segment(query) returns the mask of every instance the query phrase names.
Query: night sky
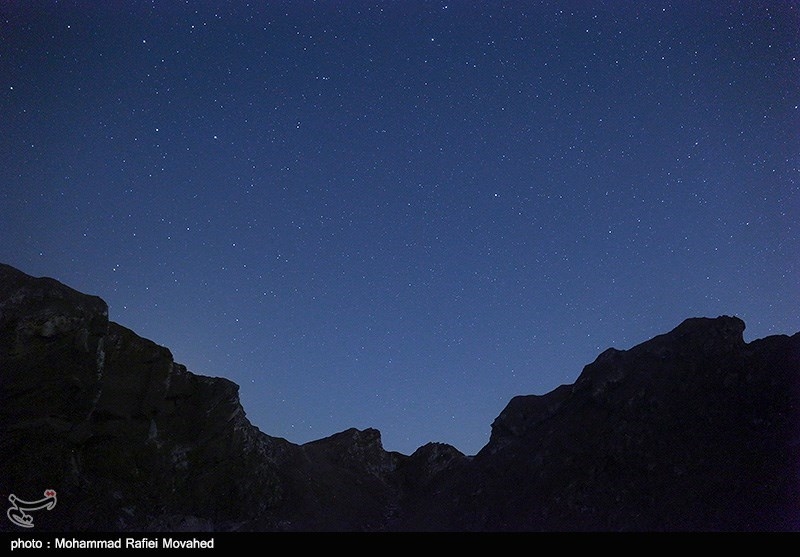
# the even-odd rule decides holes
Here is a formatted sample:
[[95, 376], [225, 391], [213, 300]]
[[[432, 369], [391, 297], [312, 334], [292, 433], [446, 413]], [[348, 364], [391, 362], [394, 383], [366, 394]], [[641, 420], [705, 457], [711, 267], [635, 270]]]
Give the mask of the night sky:
[[607, 347], [625, 349], [672, 329], [687, 317], [737, 315], [746, 321], [745, 340], [800, 331], [800, 6], [795, 2], [497, 2], [493, 1], [13, 2], [3, 0], [0, 11], [0, 260], [35, 276], [48, 276], [108, 301], [111, 319], [170, 349], [194, 373], [236, 381], [247, 416], [262, 432], [302, 444], [352, 427], [380, 429], [385, 449], [409, 454], [429, 441], [450, 443], [466, 454], [476, 454], [489, 440], [491, 423], [515, 394], [543, 394], [576, 378]]

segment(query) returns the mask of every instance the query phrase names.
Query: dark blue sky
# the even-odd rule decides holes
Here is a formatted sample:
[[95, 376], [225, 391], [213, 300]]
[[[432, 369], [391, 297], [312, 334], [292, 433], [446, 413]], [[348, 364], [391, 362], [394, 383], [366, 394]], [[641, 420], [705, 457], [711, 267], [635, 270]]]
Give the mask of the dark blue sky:
[[747, 322], [746, 339], [800, 331], [800, 13], [797, 2], [353, 2], [1, 2], [0, 11], [0, 260], [35, 276], [48, 275], [109, 302], [111, 319], [166, 347], [192, 371], [236, 381], [249, 419], [265, 433], [301, 444], [351, 427], [380, 429], [385, 449], [409, 454], [428, 441], [447, 442], [472, 455], [488, 441], [492, 421], [515, 394], [543, 394], [577, 378], [583, 366], [608, 347], [629, 348], [694, 316], [738, 315]]

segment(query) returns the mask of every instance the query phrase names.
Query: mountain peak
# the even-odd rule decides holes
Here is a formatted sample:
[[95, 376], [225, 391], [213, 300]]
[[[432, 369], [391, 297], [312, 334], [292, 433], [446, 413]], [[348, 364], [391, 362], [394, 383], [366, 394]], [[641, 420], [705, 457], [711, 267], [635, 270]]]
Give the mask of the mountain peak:
[[737, 317], [689, 318], [668, 332], [625, 350], [610, 348], [585, 367], [573, 384], [563, 385], [546, 394], [515, 396], [492, 424], [491, 440], [477, 455], [468, 458], [446, 443], [428, 443], [410, 456], [384, 451], [379, 430], [352, 428], [300, 446], [265, 434], [250, 424], [238, 398], [238, 386], [227, 379], [198, 376], [174, 361], [170, 351], [109, 320], [106, 303], [48, 278], [33, 278], [5, 264], [0, 269], [0, 490], [21, 499], [53, 488], [58, 494], [58, 506], [35, 517], [39, 530], [167, 531], [182, 530], [338, 531], [751, 530], [799, 530], [800, 460], [800, 335], [767, 337], [747, 344], [743, 341], [744, 322]]

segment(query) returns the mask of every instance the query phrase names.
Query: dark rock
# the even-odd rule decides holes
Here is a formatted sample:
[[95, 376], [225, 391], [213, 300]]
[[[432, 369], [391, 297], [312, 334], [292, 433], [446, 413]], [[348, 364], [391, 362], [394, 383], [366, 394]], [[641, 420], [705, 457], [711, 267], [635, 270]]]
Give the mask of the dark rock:
[[[409, 456], [383, 450], [379, 431], [350, 429], [301, 446], [264, 434], [250, 424], [239, 401], [237, 386], [226, 379], [198, 376], [175, 362], [170, 351], [111, 321], [106, 303], [47, 278], [34, 278], [6, 265], [0, 265], [0, 493], [36, 500], [47, 487], [58, 491], [58, 507], [36, 515], [36, 529], [43, 531], [653, 531], [795, 531], [800, 529], [800, 335], [778, 335], [744, 343], [744, 323], [736, 317], [689, 318], [673, 330], [627, 350], [608, 349], [583, 369], [576, 381], [544, 395], [515, 396], [492, 424], [491, 441], [473, 458], [448, 445], [430, 442]], [[0, 530], [20, 529], [5, 519]]]
[[585, 368], [575, 383], [542, 396], [515, 397], [495, 421], [490, 442], [474, 459], [468, 475], [448, 479], [440, 489], [451, 494], [452, 507], [444, 510], [446, 528], [455, 530], [530, 531], [625, 531], [770, 531], [797, 530], [800, 526], [799, 451], [800, 335], [771, 337], [746, 344], [741, 336], [745, 325], [739, 318], [721, 317], [714, 319], [688, 319], [672, 331], [626, 351], [608, 350]]
[[234, 525], [281, 501], [282, 487], [275, 463], [288, 442], [263, 435], [247, 422], [238, 398], [238, 387], [229, 380], [196, 376], [174, 362], [169, 351], [108, 320], [106, 304], [98, 298], [84, 295], [50, 279], [32, 279], [5, 265], [0, 268], [0, 402], [0, 492], [37, 494], [46, 486], [57, 486], [59, 512], [41, 514], [41, 525], [73, 530], [93, 529], [170, 529], [177, 517], [210, 521], [216, 525]]

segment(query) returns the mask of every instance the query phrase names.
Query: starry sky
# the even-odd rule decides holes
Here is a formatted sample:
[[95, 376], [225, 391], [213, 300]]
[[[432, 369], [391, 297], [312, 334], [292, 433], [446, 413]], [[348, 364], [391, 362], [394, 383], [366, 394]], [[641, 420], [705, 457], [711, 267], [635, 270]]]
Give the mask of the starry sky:
[[606, 347], [629, 348], [696, 316], [737, 315], [746, 321], [745, 340], [800, 331], [800, 6], [797, 2], [481, 1], [116, 1], [1, 2], [0, 11], [0, 260], [35, 276], [48, 276], [108, 301], [111, 319], [170, 349], [194, 373], [236, 381], [249, 420], [264, 432], [300, 444], [353, 427], [380, 429], [385, 449], [409, 454], [430, 441], [450, 443], [466, 454], [476, 454], [488, 441], [492, 422], [515, 394], [544, 394], [576, 377]]

